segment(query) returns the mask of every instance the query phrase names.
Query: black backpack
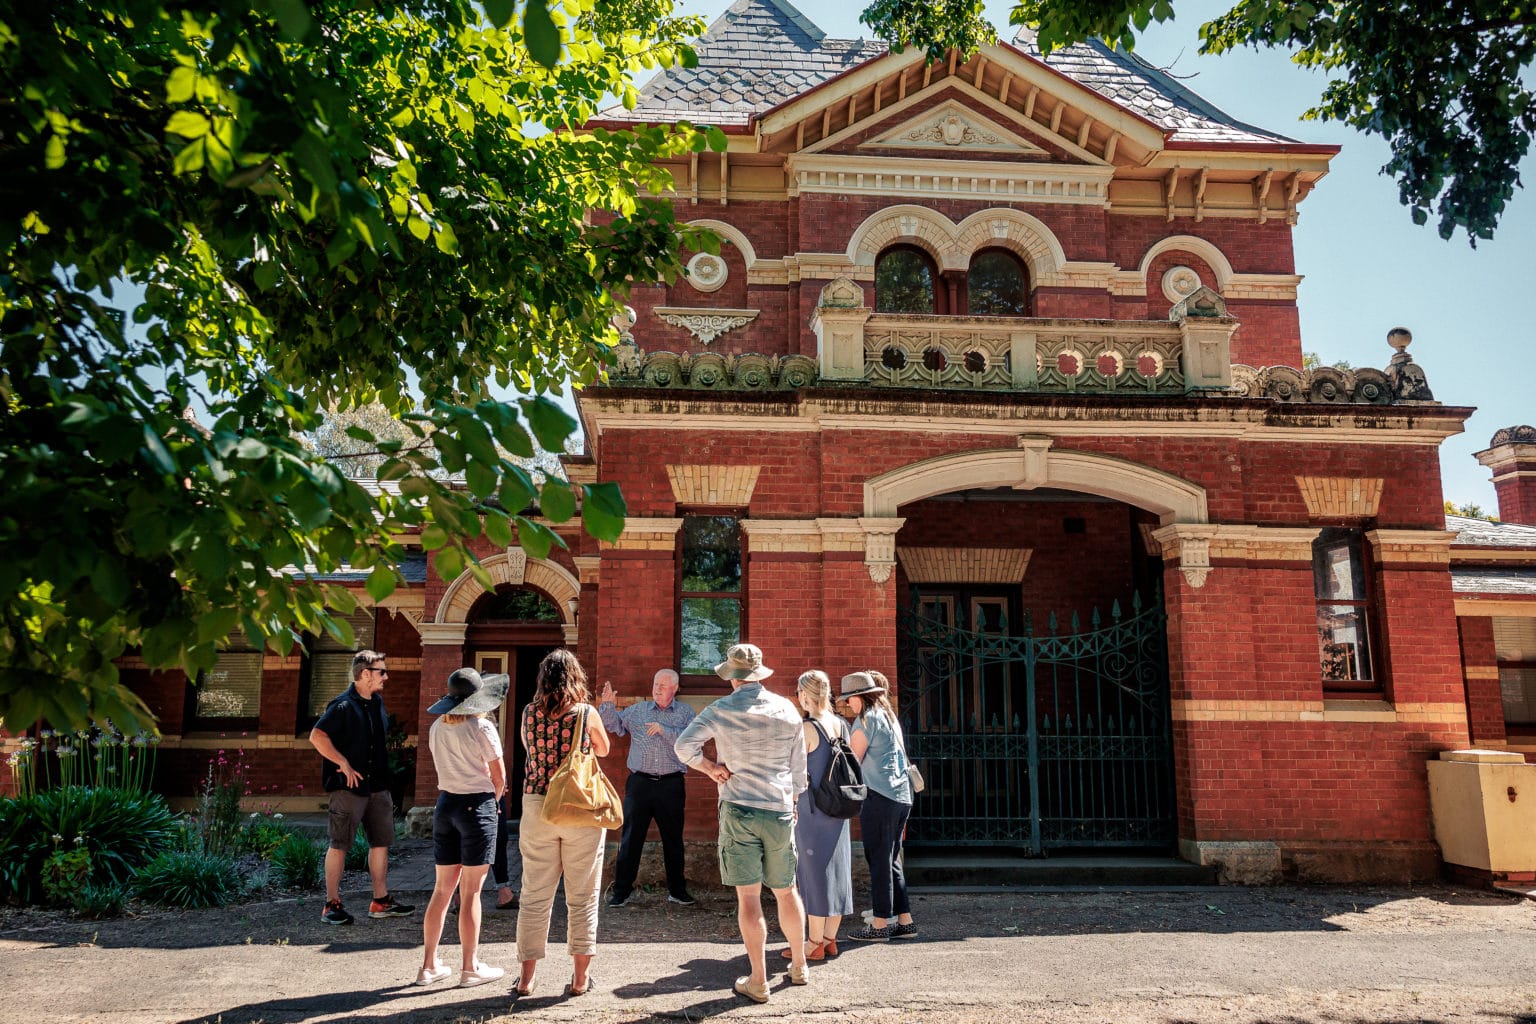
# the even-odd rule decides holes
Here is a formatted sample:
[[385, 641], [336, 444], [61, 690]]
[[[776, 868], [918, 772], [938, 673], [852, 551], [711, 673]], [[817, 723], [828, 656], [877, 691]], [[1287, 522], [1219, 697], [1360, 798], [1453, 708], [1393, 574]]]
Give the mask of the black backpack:
[[858, 816], [867, 796], [867, 790], [859, 763], [847, 741], [841, 737], [830, 738], [818, 722], [811, 720], [821, 739], [829, 749], [831, 754], [824, 777], [812, 783], [812, 798], [815, 805], [821, 812], [833, 818], [850, 819]]

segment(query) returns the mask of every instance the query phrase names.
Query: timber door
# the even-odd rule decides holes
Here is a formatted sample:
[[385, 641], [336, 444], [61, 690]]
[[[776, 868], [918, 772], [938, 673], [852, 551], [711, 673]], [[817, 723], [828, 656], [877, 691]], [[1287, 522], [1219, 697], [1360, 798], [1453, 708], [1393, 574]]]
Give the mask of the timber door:
[[1050, 848], [1169, 845], [1175, 838], [1171, 734], [1163, 610], [1158, 602], [1144, 609], [1138, 596], [1127, 618], [1116, 601], [1107, 625], [1095, 611], [1085, 631], [1074, 614], [1069, 631], [1061, 632], [1053, 614], [1039, 637], [1028, 619], [1012, 615], [1013, 599], [1001, 588], [960, 588], [916, 593], [913, 610], [902, 614], [898, 707], [910, 755], [923, 771], [929, 787], [916, 797], [907, 835], [913, 844], [1013, 845], [1037, 855]]

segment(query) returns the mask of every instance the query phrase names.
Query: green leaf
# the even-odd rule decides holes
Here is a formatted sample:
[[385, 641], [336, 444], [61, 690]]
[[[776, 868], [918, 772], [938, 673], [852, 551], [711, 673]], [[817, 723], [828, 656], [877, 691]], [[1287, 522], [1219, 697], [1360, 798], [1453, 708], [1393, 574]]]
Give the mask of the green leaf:
[[515, 11], [515, 5], [514, 0], [486, 0], [485, 9], [491, 25], [496, 28], [505, 28], [510, 22]]
[[221, 639], [234, 631], [239, 625], [238, 610], [232, 607], [213, 608], [198, 619], [196, 638], [199, 643], [205, 643]]
[[193, 98], [198, 77], [196, 69], [190, 66], [180, 66], [171, 72], [166, 81], [166, 99], [168, 103], [177, 104], [188, 102]]
[[727, 137], [723, 131], [717, 127], [711, 126], [706, 129], [707, 142], [710, 149], [715, 152], [725, 152], [728, 148], [729, 142]]
[[184, 110], [178, 110], [171, 115], [166, 124], [166, 131], [171, 134], [179, 135], [189, 139], [198, 139], [206, 135], [211, 126], [209, 119], [201, 113]]
[[446, 254], [457, 255], [459, 251], [459, 243], [456, 235], [451, 225], [445, 222], [439, 222], [434, 227], [434, 240], [438, 249]]
[[349, 615], [355, 612], [358, 604], [356, 596], [344, 587], [336, 585], [331, 585], [326, 588], [326, 603], [340, 614]]
[[58, 134], [52, 134], [45, 145], [45, 165], [47, 169], [54, 170], [61, 168], [65, 165], [67, 157], [67, 147], [64, 137]]
[[540, 509], [544, 516], [554, 522], [561, 523], [568, 521], [575, 513], [576, 508], [575, 495], [564, 481], [552, 478], [546, 480], [540, 492], [539, 501]]
[[516, 517], [519, 545], [531, 556], [537, 558], [546, 558], [553, 546], [565, 547], [563, 541], [551, 530], [540, 523], [524, 517]]
[[524, 40], [530, 54], [534, 60], [546, 68], [553, 68], [559, 61], [561, 49], [560, 34], [551, 17], [546, 6], [546, 0], [528, 0], [524, 14]]
[[365, 588], [370, 597], [376, 602], [382, 602], [392, 594], [396, 588], [397, 584], [396, 574], [391, 568], [385, 565], [379, 565], [374, 568], [365, 582]]
[[485, 534], [491, 543], [501, 548], [509, 547], [514, 541], [514, 534], [509, 516], [500, 510], [494, 509], [487, 509], [484, 515], [483, 523]]
[[158, 472], [166, 474], [174, 474], [176, 470], [176, 464], [168, 449], [162, 440], [147, 423], [143, 428], [143, 445], [141, 449], [152, 467]]
[[534, 435], [541, 447], [550, 452], [561, 452], [566, 438], [576, 430], [577, 422], [564, 409], [546, 397], [539, 396], [523, 402], [523, 408]]
[[456, 548], [448, 547], [440, 550], [433, 556], [433, 564], [439, 576], [446, 582], [451, 582], [463, 572], [464, 566], [463, 554]]
[[470, 461], [466, 467], [466, 482], [472, 495], [479, 500], [488, 496], [496, 489], [498, 481], [498, 474], [496, 470], [478, 461]]
[[314, 25], [305, 0], [268, 0], [269, 7], [278, 20], [280, 29], [289, 40], [295, 42], [302, 41]]
[[501, 487], [498, 492], [498, 499], [503, 509], [510, 514], [515, 514], [525, 509], [534, 496], [536, 489], [527, 473], [518, 466], [504, 470]]
[[432, 523], [423, 529], [420, 536], [420, 541], [424, 550], [431, 551], [443, 548], [448, 542], [449, 538], [446, 530], [440, 524]]
[[627, 507], [618, 484], [605, 482], [584, 486], [585, 497], [582, 503], [583, 522], [590, 534], [598, 539], [611, 542], [616, 541], [622, 532], [627, 512]]

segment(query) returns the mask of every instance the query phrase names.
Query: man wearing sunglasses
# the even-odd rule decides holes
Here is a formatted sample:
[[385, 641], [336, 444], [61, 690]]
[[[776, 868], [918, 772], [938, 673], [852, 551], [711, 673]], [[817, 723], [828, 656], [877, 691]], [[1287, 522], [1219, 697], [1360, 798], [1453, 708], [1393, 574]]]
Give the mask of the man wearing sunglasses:
[[368, 863], [373, 895], [368, 916], [382, 918], [411, 915], [415, 908], [397, 902], [390, 896], [387, 884], [388, 849], [394, 837], [393, 810], [386, 744], [387, 715], [380, 695], [389, 675], [384, 653], [365, 649], [353, 657], [351, 686], [328, 704], [310, 734], [309, 740], [323, 758], [322, 782], [329, 797], [329, 847], [325, 861], [326, 900], [321, 920], [332, 925], [352, 924], [353, 918], [342, 905], [339, 891], [346, 855], [361, 824], [369, 845]]

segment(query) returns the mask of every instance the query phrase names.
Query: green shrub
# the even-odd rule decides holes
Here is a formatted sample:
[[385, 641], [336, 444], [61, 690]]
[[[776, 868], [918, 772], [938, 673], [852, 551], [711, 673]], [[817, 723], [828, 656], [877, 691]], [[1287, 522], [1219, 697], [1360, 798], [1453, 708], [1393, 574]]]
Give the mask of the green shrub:
[[77, 837], [89, 863], [92, 881], [125, 883], [155, 855], [173, 845], [175, 820], [162, 796], [109, 788], [68, 787], [0, 801], [0, 900], [33, 905], [46, 897], [43, 881], [45, 864], [63, 844], [74, 844]]
[[75, 897], [89, 881], [92, 869], [90, 854], [84, 843], [84, 837], [79, 837], [71, 844], [59, 845], [60, 836], [54, 836], [55, 849], [44, 861], [41, 871], [41, 885], [49, 903], [56, 905], [72, 905]]
[[121, 916], [129, 894], [128, 889], [124, 885], [109, 883], [89, 883], [76, 892], [73, 899], [73, 906], [77, 915], [91, 919], [103, 919]]
[[241, 833], [240, 849], [255, 854], [269, 860], [276, 850], [282, 846], [293, 833], [291, 829], [275, 819], [253, 815]]
[[273, 876], [277, 883], [285, 888], [311, 889], [317, 885], [320, 877], [323, 856], [320, 848], [310, 839], [303, 835], [290, 833], [271, 853], [269, 860]]
[[160, 854], [141, 869], [135, 879], [136, 890], [141, 897], [161, 905], [184, 908], [223, 906], [241, 895], [245, 885], [236, 864], [226, 856], [190, 851], [173, 851]]

